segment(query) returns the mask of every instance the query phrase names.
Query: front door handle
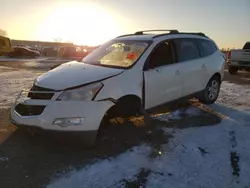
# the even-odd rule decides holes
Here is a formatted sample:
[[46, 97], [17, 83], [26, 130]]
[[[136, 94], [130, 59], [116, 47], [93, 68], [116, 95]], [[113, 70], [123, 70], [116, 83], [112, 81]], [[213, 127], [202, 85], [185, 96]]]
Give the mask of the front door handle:
[[162, 71], [162, 70], [163, 69], [159, 68], [154, 69], [159, 73], [163, 72]]
[[174, 73], [177, 75], [183, 74], [182, 73], [182, 72], [178, 70]]
[[205, 64], [204, 64], [200, 67], [205, 68], [208, 66]]

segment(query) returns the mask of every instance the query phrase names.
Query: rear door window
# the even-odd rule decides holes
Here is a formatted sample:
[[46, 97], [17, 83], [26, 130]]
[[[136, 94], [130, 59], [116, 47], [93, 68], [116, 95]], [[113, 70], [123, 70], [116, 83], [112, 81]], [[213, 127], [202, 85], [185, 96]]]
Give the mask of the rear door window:
[[190, 60], [199, 58], [199, 52], [197, 44], [195, 40], [193, 39], [189, 39], [181, 38], [179, 39], [175, 39], [174, 42], [176, 52], [177, 56], [177, 61], [180, 62], [188, 61]]
[[200, 53], [202, 58], [203, 57], [208, 56], [212, 54], [216, 51], [217, 51], [217, 47], [215, 45], [212, 41], [199, 39], [198, 41], [199, 45]]

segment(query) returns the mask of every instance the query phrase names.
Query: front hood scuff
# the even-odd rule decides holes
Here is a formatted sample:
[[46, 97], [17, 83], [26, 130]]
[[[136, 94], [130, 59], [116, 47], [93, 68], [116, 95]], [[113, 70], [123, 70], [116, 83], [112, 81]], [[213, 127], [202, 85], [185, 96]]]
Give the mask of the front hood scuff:
[[114, 76], [123, 72], [123, 69], [118, 69], [99, 66], [91, 65], [74, 61], [66, 63], [65, 63], [59, 66], [54, 69], [47, 72], [38, 77], [35, 82], [35, 85], [46, 88], [49, 88], [55, 90], [63, 90], [79, 86], [100, 80], [113, 76]]

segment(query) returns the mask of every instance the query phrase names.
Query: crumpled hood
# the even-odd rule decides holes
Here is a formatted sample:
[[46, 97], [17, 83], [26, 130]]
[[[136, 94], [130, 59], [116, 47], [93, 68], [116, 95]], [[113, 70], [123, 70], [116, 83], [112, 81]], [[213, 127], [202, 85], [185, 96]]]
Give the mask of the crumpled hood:
[[59, 66], [54, 69], [47, 72], [38, 77], [35, 82], [35, 85], [46, 88], [57, 90], [63, 90], [69, 88], [78, 86], [92, 82], [104, 79], [121, 73], [124, 71], [121, 69], [117, 69], [111, 68], [92, 65], [86, 64], [81, 62], [73, 61], [71, 62], [65, 63]]

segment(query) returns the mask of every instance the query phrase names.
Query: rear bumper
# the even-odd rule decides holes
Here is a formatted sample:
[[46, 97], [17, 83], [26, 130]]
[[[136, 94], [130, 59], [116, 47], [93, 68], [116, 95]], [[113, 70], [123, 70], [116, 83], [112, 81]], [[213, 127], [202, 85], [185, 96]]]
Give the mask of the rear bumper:
[[250, 60], [249, 62], [245, 62], [233, 61], [227, 61], [227, 66], [230, 67], [235, 67], [244, 69], [245, 68], [249, 69], [250, 67]]

